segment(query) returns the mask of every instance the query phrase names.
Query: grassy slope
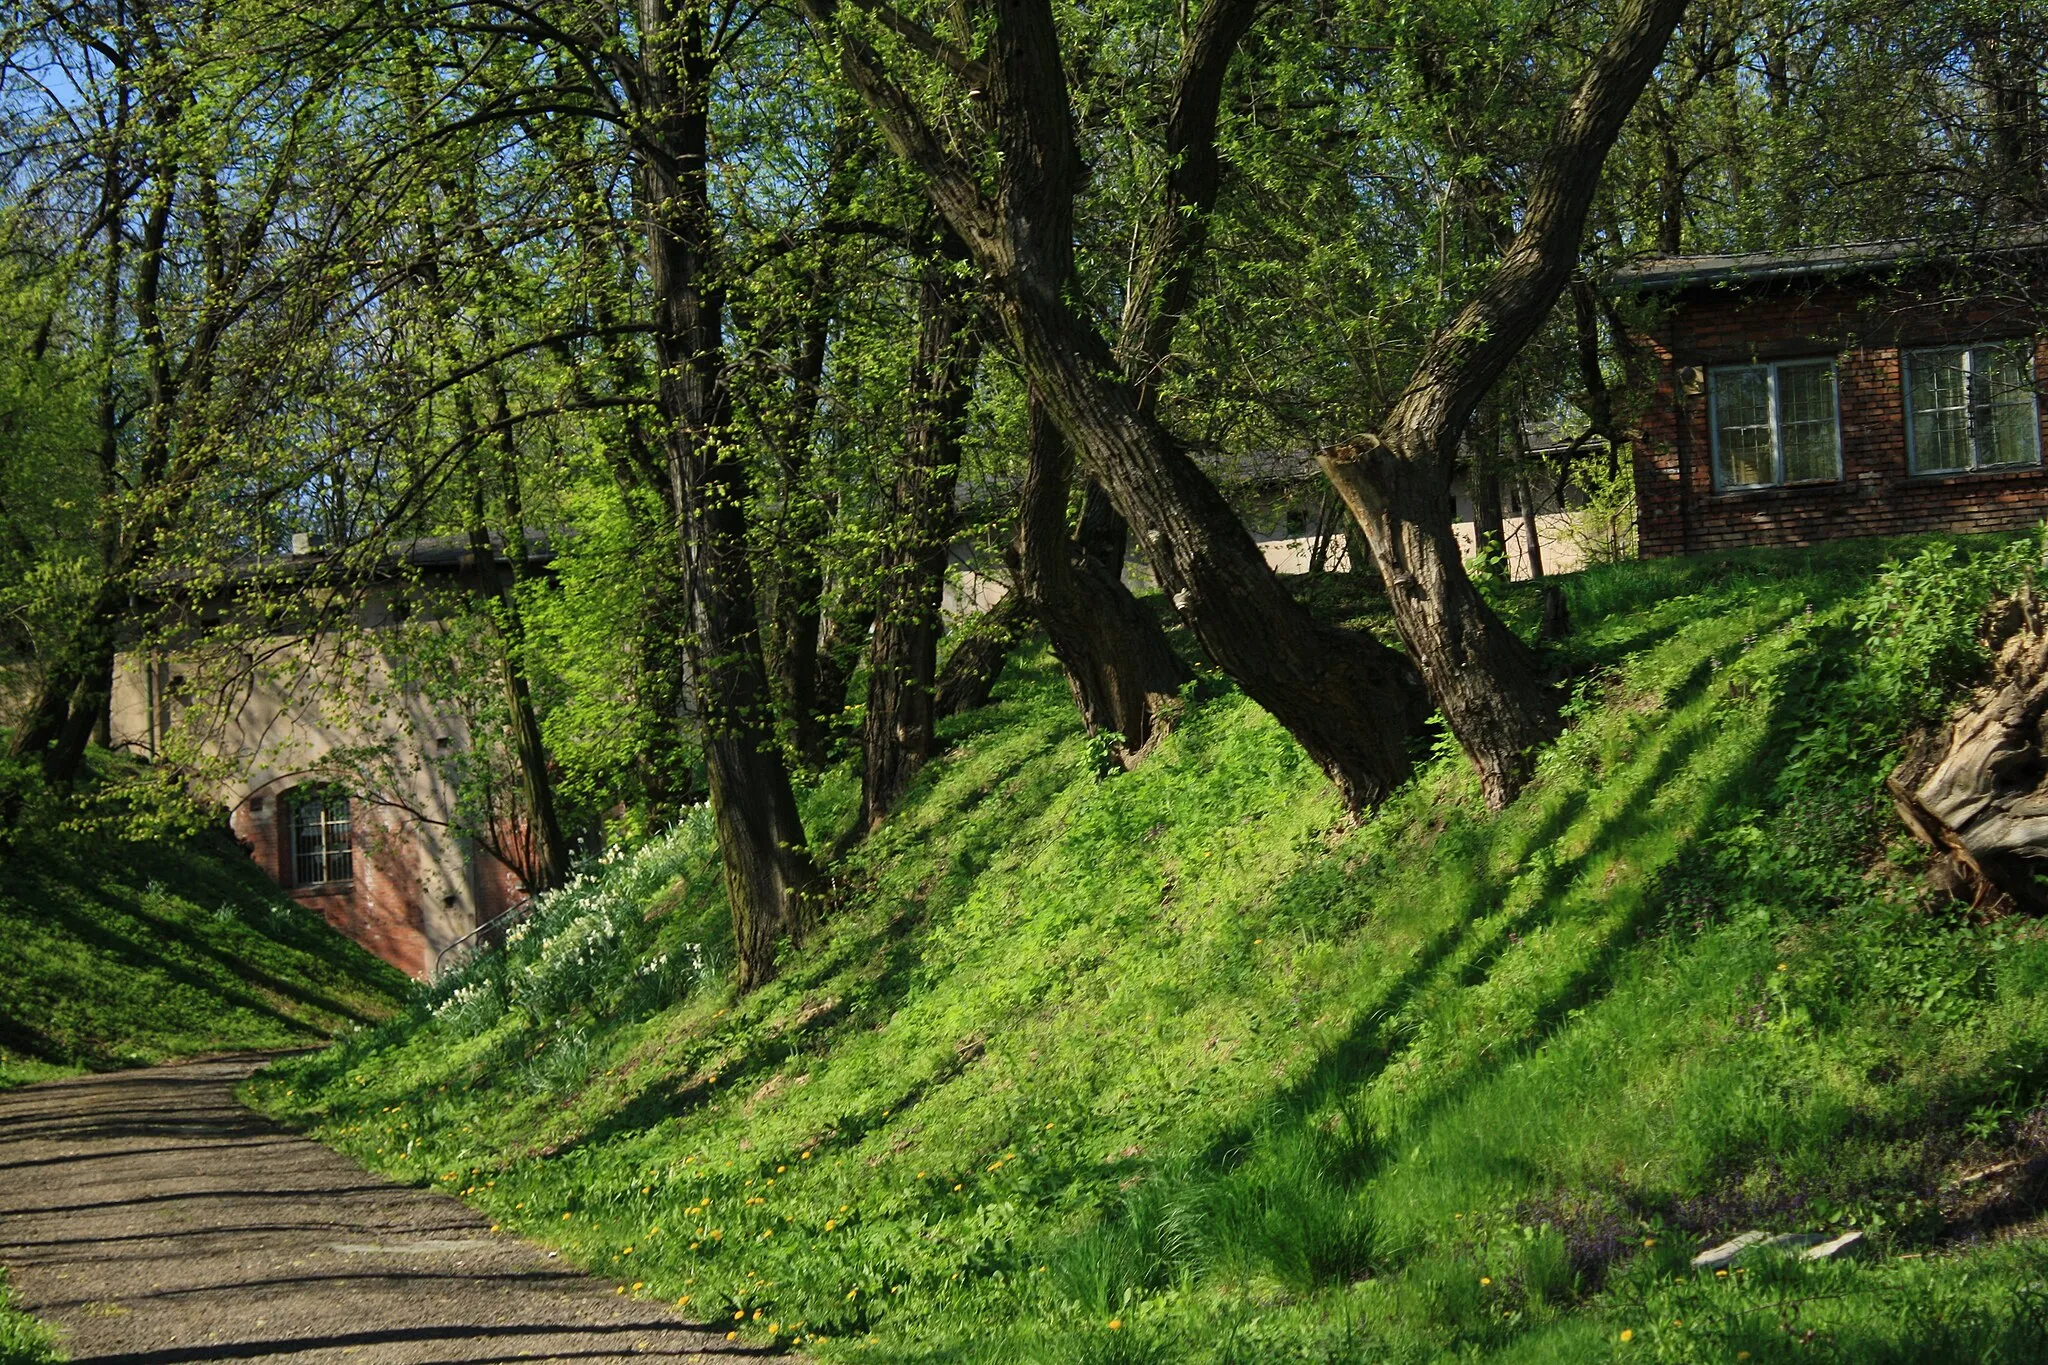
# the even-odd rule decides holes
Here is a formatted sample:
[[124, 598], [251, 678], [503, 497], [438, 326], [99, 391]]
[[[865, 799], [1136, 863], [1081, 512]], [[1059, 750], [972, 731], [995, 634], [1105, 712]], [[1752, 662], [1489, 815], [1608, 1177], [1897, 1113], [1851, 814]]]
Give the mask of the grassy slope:
[[406, 980], [285, 898], [222, 833], [138, 838], [45, 829], [27, 832], [0, 866], [0, 1087], [91, 1069], [139, 1064], [222, 1050], [316, 1044], [350, 1026], [387, 1018], [406, 995]]
[[[719, 893], [703, 819], [560, 898], [522, 942], [401, 1020], [265, 1074], [251, 1094], [379, 1169], [453, 1190], [637, 1291], [687, 1302], [746, 1338], [880, 1360], [2035, 1359], [2048, 1347], [2039, 1244], [1980, 1235], [2014, 1211], [1943, 1195], [1944, 1175], [2042, 1138], [2038, 1103], [2048, 1070], [2048, 942], [2032, 923], [1973, 927], [1930, 905], [1872, 794], [1902, 726], [1968, 667], [1976, 602], [2016, 570], [1980, 544], [1977, 569], [1922, 567], [1872, 584], [1888, 545], [1617, 567], [1570, 582], [1582, 700], [1528, 795], [1499, 817], [1486, 814], [1462, 759], [1441, 751], [1385, 811], [1354, 829], [1294, 745], [1258, 710], [1212, 681], [1187, 722], [1136, 772], [1098, 781], [1060, 680], [1042, 660], [1013, 671], [993, 709], [964, 719], [910, 802], [839, 871], [839, 906], [778, 984], [737, 1002], [693, 945], [719, 943]], [[1678, 1271], [1701, 1238], [1720, 1231], [1868, 1227], [1891, 1256], [1866, 1266], [1754, 1269], [1702, 1283]], [[846, 815], [843, 778], [812, 794], [814, 828]]]

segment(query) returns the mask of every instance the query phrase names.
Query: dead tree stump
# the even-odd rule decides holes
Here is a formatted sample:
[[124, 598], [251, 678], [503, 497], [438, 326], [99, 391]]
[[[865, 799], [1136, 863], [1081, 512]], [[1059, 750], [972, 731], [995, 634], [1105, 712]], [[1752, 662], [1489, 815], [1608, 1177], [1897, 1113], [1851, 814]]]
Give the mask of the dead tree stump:
[[2048, 896], [2034, 874], [2048, 871], [2048, 629], [2040, 606], [2028, 592], [1993, 609], [1985, 633], [1995, 659], [1992, 681], [1963, 705], [1945, 727], [1923, 731], [1908, 742], [1908, 753], [1886, 782], [1902, 820], [1936, 855], [1929, 880], [1982, 914], [2048, 913]]

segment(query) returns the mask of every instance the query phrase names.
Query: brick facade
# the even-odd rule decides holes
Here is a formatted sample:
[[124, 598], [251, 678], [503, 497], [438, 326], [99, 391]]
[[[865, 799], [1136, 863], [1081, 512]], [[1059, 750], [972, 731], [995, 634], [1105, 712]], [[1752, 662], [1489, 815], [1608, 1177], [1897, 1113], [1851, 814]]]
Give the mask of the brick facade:
[[[385, 961], [415, 977], [426, 977], [435, 969], [436, 937], [427, 922], [432, 845], [417, 816], [393, 807], [357, 800], [351, 803], [351, 846], [354, 877], [347, 883], [303, 887], [296, 884], [290, 837], [289, 815], [294, 783], [283, 780], [252, 791], [230, 814], [230, 828], [254, 861], [300, 904], [321, 914], [329, 925]], [[479, 925], [497, 916], [525, 895], [518, 875], [485, 849], [470, 849], [468, 898]], [[460, 896], [453, 890], [442, 895], [443, 909], [453, 910]]]
[[[2033, 338], [2037, 380], [2048, 375], [2048, 288], [1976, 295], [1951, 277], [1924, 270], [1908, 276], [1701, 286], [1671, 291], [1661, 321], [1640, 341], [1655, 355], [1658, 377], [1634, 457], [1642, 555], [1649, 557], [1757, 545], [1800, 546], [1837, 538], [1937, 531], [2001, 531], [2027, 528], [2048, 518], [2048, 468], [2032, 467], [1937, 475], [1909, 474], [1903, 353], [1922, 347]], [[1843, 477], [1832, 483], [1721, 491], [1714, 489], [1705, 371], [1716, 365], [1827, 356], [1836, 358]], [[2048, 422], [2043, 422], [2041, 448], [2048, 451]], [[2036, 293], [2032, 303], [2012, 293]]]

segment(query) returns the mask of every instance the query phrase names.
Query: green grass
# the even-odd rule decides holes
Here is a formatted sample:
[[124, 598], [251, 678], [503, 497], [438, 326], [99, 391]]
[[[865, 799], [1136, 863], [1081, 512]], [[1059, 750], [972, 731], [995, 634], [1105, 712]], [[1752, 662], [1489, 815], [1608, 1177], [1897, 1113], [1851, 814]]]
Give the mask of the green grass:
[[42, 1365], [63, 1360], [63, 1355], [58, 1351], [54, 1335], [42, 1324], [14, 1306], [4, 1270], [0, 1268], [0, 1365]]
[[137, 1065], [220, 1051], [314, 1046], [349, 1028], [386, 1019], [406, 996], [406, 980], [287, 899], [222, 831], [136, 832], [105, 818], [68, 822], [54, 818], [32, 821], [0, 863], [0, 1088], [91, 1070]]
[[[1508, 812], [1487, 814], [1466, 763], [1440, 742], [1413, 783], [1368, 821], [1347, 822], [1321, 777], [1270, 719], [1213, 677], [1197, 684], [1188, 720], [1134, 773], [1100, 778], [1059, 677], [1042, 655], [1014, 664], [993, 707], [955, 723], [946, 752], [884, 829], [835, 869], [836, 904], [772, 986], [737, 1001], [725, 984], [718, 875], [704, 815], [558, 896], [516, 945], [417, 1000], [405, 1017], [260, 1075], [250, 1097], [387, 1174], [453, 1191], [619, 1283], [743, 1335], [836, 1359], [1062, 1361], [2036, 1360], [2048, 1353], [2047, 1261], [2025, 1201], [1951, 1192], [1956, 1172], [2048, 1145], [2048, 940], [2033, 922], [1970, 924], [1920, 888], [1920, 858], [1877, 797], [1900, 737], [1984, 666], [1972, 633], [1984, 602], [2032, 573], [2028, 543], [1875, 543], [1620, 566], [1571, 578], [1573, 725]], [[1810, 1267], [1761, 1260], [1717, 1281], [1683, 1266], [1702, 1241], [1747, 1229], [1866, 1228], [1880, 1255], [1868, 1264]], [[851, 813], [843, 771], [808, 793], [811, 828], [832, 831]]]

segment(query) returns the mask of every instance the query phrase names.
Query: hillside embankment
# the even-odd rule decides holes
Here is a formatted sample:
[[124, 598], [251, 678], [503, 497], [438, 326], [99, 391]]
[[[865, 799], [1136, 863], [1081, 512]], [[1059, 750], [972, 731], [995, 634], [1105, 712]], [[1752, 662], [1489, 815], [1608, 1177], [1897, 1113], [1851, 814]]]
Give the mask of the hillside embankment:
[[[1285, 733], [1214, 675], [1197, 680], [1183, 724], [1134, 772], [1117, 772], [1079, 732], [1063, 682], [1042, 654], [1015, 659], [993, 706], [951, 723], [948, 748], [882, 830], [833, 868], [832, 904], [771, 986], [737, 999], [727, 983], [723, 903], [707, 816], [585, 872], [506, 947], [419, 997], [401, 1018], [260, 1074], [248, 1097], [383, 1173], [448, 1190], [634, 1292], [692, 1305], [750, 1340], [833, 1359], [1063, 1361], [1988, 1361], [2048, 1356], [2048, 1250], [2034, 1235], [2037, 1155], [2048, 1150], [2048, 938], [2032, 919], [1974, 920], [1924, 885], [1924, 857], [1880, 795], [1905, 733], [1939, 716], [1988, 664], [1975, 632], [1986, 605], [2036, 575], [2032, 541], [1913, 541], [1613, 566], [1565, 581], [1575, 632], [1549, 659], [1571, 688], [1570, 727], [1513, 808], [1487, 813], [1465, 760], [1442, 742], [1385, 809], [1353, 823]], [[1866, 1232], [1867, 1259], [1825, 1264], [1761, 1255], [1717, 1275], [1688, 1268], [1698, 1248], [1747, 1230]], [[807, 793], [809, 828], [829, 834], [853, 818], [851, 778], [838, 771]], [[1502, 602], [1528, 626], [1536, 601], [1514, 589]], [[1323, 583], [1321, 609], [1355, 611]]]
[[205, 814], [165, 801], [152, 813], [133, 810], [111, 778], [137, 778], [127, 771], [102, 774], [93, 789], [67, 803], [43, 802], [0, 849], [0, 1089], [54, 1076], [144, 1064], [229, 1050], [307, 1047], [392, 1015], [410, 990], [406, 979], [288, 899]]

